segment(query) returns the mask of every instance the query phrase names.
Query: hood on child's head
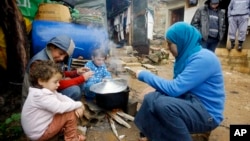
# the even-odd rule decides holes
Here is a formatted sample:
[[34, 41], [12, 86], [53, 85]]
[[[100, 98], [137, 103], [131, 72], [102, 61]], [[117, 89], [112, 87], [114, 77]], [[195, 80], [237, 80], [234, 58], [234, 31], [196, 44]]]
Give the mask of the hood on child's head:
[[75, 48], [75, 44], [73, 40], [71, 40], [73, 39], [65, 35], [60, 35], [55, 37], [54, 37], [49, 41], [47, 45], [50, 44], [52, 44], [56, 46], [66, 52], [68, 52], [66, 53], [70, 56], [72, 55]]

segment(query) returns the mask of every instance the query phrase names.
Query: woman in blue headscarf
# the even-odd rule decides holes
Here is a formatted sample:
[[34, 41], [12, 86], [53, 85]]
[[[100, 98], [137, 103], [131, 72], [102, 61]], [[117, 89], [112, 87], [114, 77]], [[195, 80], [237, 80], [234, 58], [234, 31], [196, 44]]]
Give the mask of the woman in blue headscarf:
[[224, 104], [225, 98], [224, 83], [221, 65], [216, 55], [212, 52], [201, 47], [201, 35], [198, 30], [189, 24], [184, 22], [177, 22], [168, 29], [165, 35], [169, 49], [175, 58], [174, 71], [174, 78], [171, 80], [167, 80], [147, 71], [139, 70], [136, 75], [139, 80], [146, 83], [154, 88], [156, 91], [145, 95], [142, 105], [137, 113], [134, 121], [139, 130], [151, 141], [192, 141], [190, 134], [208, 132], [214, 129], [222, 122], [223, 118]]

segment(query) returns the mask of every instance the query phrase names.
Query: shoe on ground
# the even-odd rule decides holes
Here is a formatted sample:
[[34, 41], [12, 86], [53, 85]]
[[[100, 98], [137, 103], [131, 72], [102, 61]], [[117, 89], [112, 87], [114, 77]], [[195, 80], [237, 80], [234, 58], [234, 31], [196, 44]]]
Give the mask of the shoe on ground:
[[235, 44], [231, 44], [230, 50], [231, 48], [232, 50], [235, 46]]
[[140, 137], [138, 141], [150, 141], [145, 137]]
[[231, 46], [227, 48], [229, 52], [230, 51], [235, 47], [235, 44], [233, 43], [231, 43]]
[[242, 50], [242, 46], [238, 46], [237, 50], [240, 51]]

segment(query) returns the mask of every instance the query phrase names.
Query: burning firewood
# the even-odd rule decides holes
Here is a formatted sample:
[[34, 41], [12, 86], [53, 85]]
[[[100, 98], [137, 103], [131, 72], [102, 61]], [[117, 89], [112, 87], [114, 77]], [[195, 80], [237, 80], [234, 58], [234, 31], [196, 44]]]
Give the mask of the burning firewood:
[[122, 117], [128, 120], [133, 121], [134, 121], [134, 117], [125, 113], [122, 111], [117, 111], [117, 114]]
[[111, 128], [113, 132], [119, 141], [121, 141], [121, 138], [122, 140], [125, 136], [126, 135], [121, 135], [119, 136], [115, 126], [115, 122], [113, 121], [111, 117], [108, 117], [108, 119], [110, 123]]
[[116, 137], [120, 138], [118, 136], [118, 133], [116, 129], [114, 121], [113, 122], [112, 118], [108, 117], [108, 119], [110, 123], [111, 128]]
[[123, 125], [128, 128], [131, 128], [131, 126], [121, 118], [117, 115], [116, 114], [111, 112], [107, 112], [109, 116], [119, 123], [119, 124]]

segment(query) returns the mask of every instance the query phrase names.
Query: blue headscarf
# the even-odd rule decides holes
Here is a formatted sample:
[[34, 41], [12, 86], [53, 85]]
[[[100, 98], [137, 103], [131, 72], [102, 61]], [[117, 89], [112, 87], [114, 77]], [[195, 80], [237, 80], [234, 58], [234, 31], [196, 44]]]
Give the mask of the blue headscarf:
[[167, 30], [166, 35], [166, 39], [173, 43], [177, 45], [177, 48], [178, 54], [175, 58], [174, 71], [174, 78], [175, 78], [184, 70], [186, 63], [185, 61], [189, 58], [188, 57], [202, 49], [201, 43], [201, 39], [202, 37], [200, 33], [196, 28], [189, 24], [184, 22], [178, 22], [174, 24]]

